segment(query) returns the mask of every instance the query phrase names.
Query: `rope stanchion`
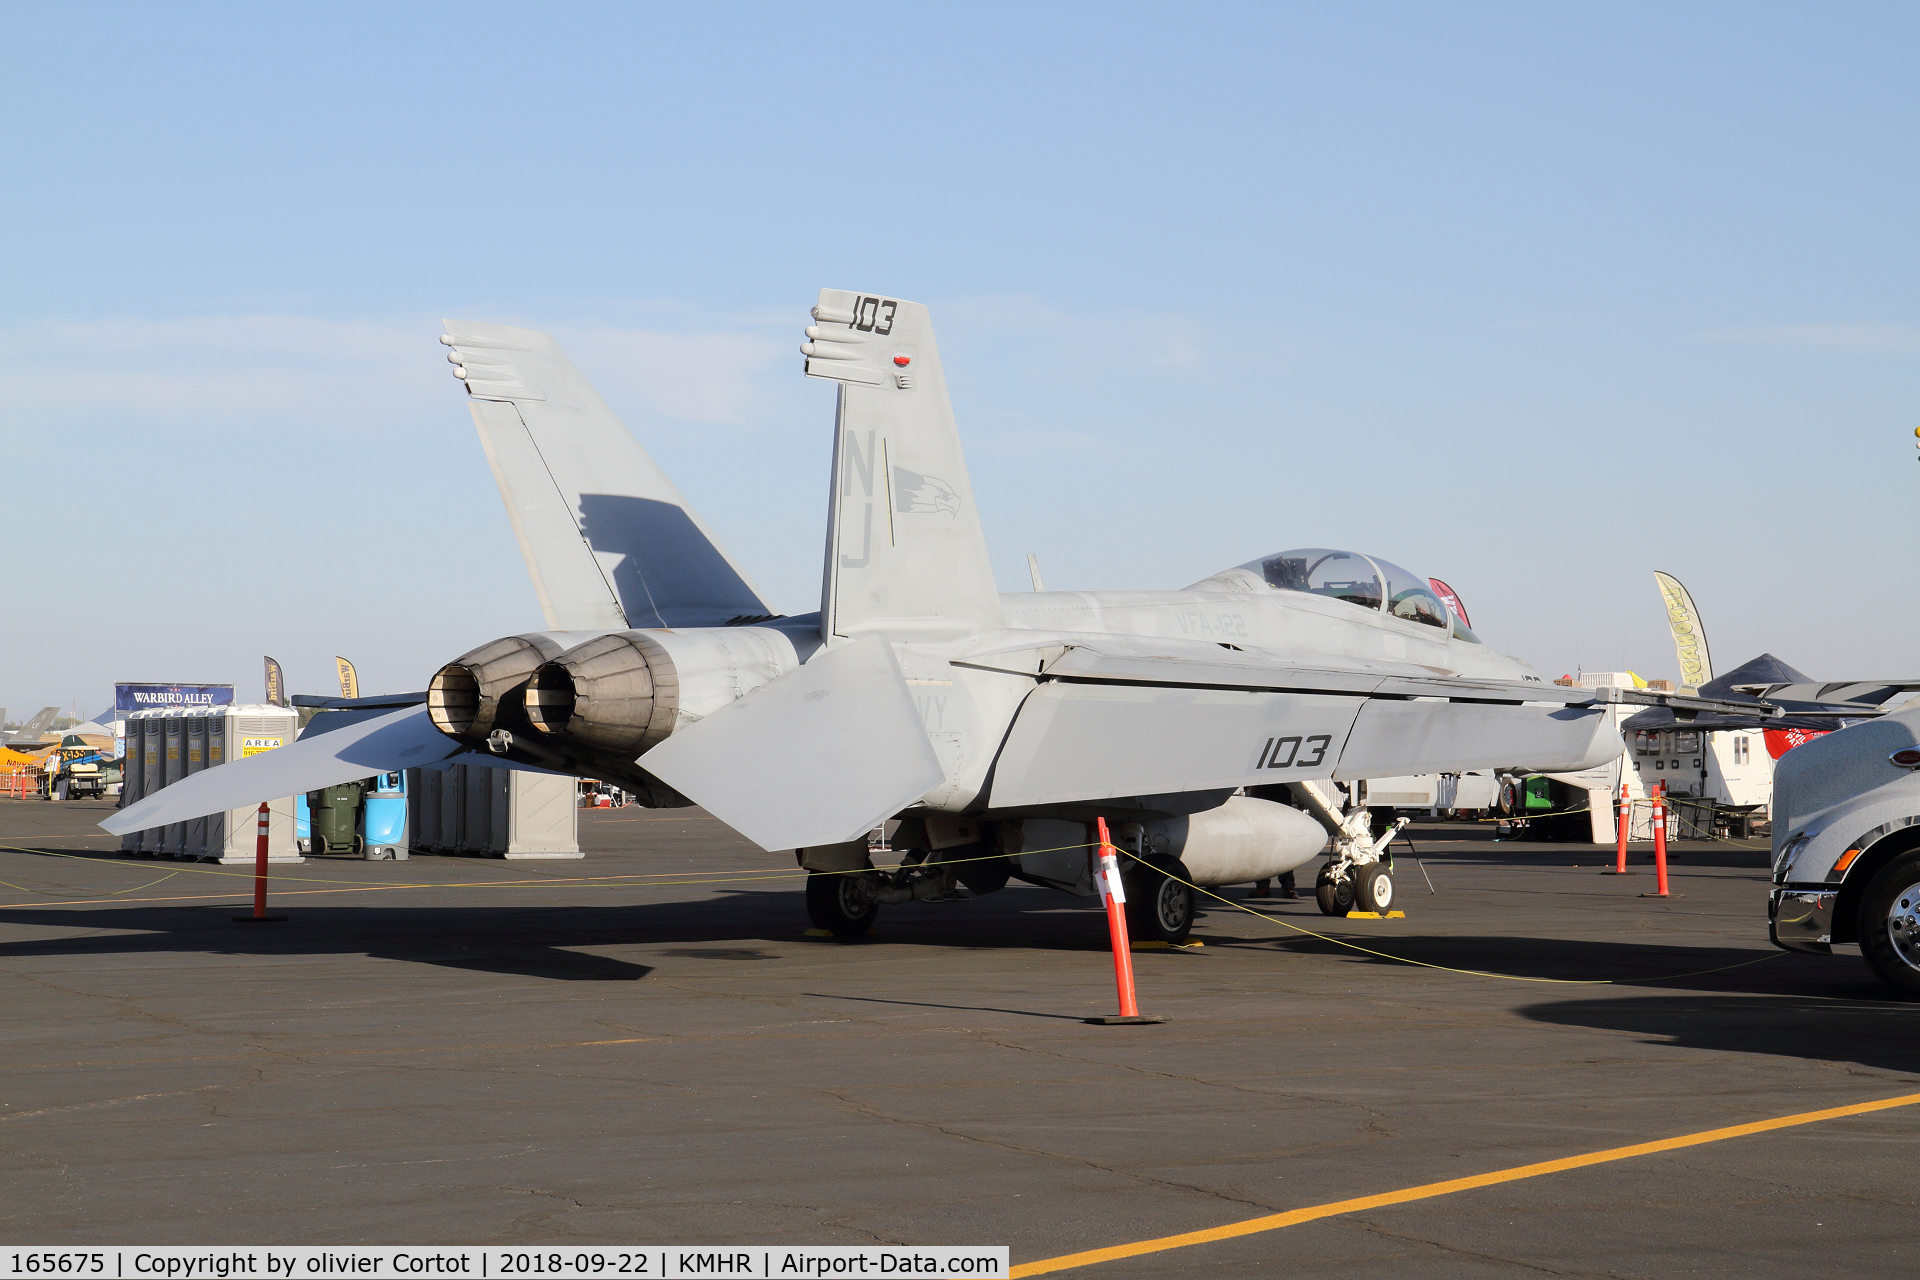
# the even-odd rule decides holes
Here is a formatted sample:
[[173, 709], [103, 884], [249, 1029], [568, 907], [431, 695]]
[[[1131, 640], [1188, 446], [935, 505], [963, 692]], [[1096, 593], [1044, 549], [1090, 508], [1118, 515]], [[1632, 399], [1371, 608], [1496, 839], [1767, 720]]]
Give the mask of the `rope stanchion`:
[[1632, 804], [1627, 780], [1624, 776], [1621, 781], [1619, 798], [1616, 808], [1616, 839], [1617, 855], [1616, 866], [1610, 874], [1621, 875], [1630, 874], [1628, 863], [1628, 845], [1632, 819]]
[[1125, 893], [1119, 868], [1117, 852], [1111, 842], [1105, 817], [1096, 818], [1097, 848], [1088, 852], [1094, 864], [1094, 880], [1106, 909], [1112, 949], [1119, 1010], [1117, 1015], [1088, 1017], [1087, 1022], [1100, 1025], [1133, 1025], [1159, 1023], [1167, 1019], [1140, 1015], [1137, 1003], [1125, 909]]
[[1666, 783], [1662, 781], [1657, 783], [1652, 799], [1654, 852], [1656, 867], [1657, 887], [1655, 893], [1641, 893], [1642, 897], [1670, 898], [1668, 877], [1667, 854], [1667, 830], [1665, 797]]
[[258, 809], [253, 911], [251, 915], [231, 917], [235, 922], [248, 923], [271, 922], [284, 922], [289, 918], [284, 915], [267, 915], [266, 910], [270, 823], [270, 807], [268, 802], [262, 802]]

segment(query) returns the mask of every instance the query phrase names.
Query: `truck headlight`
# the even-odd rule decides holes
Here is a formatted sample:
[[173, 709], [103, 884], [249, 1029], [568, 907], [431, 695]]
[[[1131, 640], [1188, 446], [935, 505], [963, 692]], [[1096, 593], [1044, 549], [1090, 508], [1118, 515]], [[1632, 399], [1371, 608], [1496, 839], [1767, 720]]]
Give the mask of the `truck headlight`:
[[1783, 847], [1774, 865], [1774, 878], [1776, 882], [1783, 882], [1790, 878], [1790, 873], [1796, 860], [1810, 844], [1812, 837], [1804, 832], [1793, 836]]

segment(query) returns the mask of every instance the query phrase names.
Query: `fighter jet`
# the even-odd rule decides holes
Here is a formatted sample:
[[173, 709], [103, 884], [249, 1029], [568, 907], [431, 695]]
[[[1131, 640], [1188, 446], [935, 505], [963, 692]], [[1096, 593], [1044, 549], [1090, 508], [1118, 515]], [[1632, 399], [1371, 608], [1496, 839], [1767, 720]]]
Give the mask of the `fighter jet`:
[[[1090, 896], [1089, 823], [1105, 818], [1132, 865], [1127, 907], [1137, 933], [1177, 941], [1193, 919], [1192, 885], [1234, 884], [1277, 875], [1331, 849], [1316, 889], [1323, 911], [1386, 910], [1392, 876], [1365, 808], [1341, 798], [1350, 779], [1483, 769], [1569, 773], [1615, 759], [1622, 746], [1600, 703], [1625, 700], [1692, 709], [1720, 704], [1640, 691], [1565, 689], [1483, 643], [1416, 572], [1364, 552], [1309, 546], [1257, 556], [1176, 591], [998, 593], [927, 308], [907, 300], [822, 290], [801, 344], [804, 375], [837, 384], [820, 611], [780, 617], [549, 337], [503, 326], [449, 320], [444, 336], [546, 614], [547, 629], [493, 640], [442, 666], [418, 703], [187, 779], [101, 824], [116, 833], [463, 754], [611, 780], [651, 806], [698, 804], [765, 850], [796, 851], [814, 924], [842, 936], [867, 932], [881, 904], [990, 893], [1015, 878]], [[898, 870], [871, 866], [868, 833], [894, 818]]]
[[17, 744], [24, 747], [37, 745], [58, 715], [59, 707], [49, 706], [41, 709], [33, 718], [17, 729], [0, 732], [0, 744]]

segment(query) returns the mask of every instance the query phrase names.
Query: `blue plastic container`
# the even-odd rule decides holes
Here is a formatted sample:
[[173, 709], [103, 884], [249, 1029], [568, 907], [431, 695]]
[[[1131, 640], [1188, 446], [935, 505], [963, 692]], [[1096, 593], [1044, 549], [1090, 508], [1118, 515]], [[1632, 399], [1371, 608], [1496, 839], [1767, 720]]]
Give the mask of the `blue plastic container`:
[[406, 860], [409, 856], [407, 833], [407, 799], [404, 771], [380, 774], [372, 780], [372, 788], [365, 796], [362, 815], [363, 856], [370, 860]]

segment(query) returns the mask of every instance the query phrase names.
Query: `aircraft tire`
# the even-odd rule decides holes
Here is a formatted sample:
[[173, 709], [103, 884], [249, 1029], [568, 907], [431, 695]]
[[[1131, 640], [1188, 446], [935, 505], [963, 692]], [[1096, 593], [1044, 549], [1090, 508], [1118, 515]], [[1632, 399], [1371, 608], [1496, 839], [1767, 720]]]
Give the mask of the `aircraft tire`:
[[1353, 909], [1384, 914], [1390, 909], [1395, 889], [1386, 866], [1375, 863], [1358, 868], [1355, 877]]
[[1125, 906], [1130, 940], [1172, 943], [1184, 942], [1190, 933], [1195, 915], [1194, 893], [1190, 886], [1191, 874], [1178, 859], [1166, 859], [1147, 864], [1130, 861], [1122, 874], [1127, 900]]
[[1345, 881], [1337, 882], [1333, 880], [1328, 869], [1323, 868], [1316, 881], [1315, 892], [1316, 902], [1322, 914], [1342, 918], [1355, 908], [1355, 889], [1353, 876], [1349, 876]]
[[1920, 998], [1920, 848], [1899, 854], [1872, 877], [1861, 898], [1856, 934], [1863, 958], [1882, 981], [1910, 999]]
[[810, 872], [806, 884], [806, 901], [809, 917], [815, 927], [841, 937], [863, 936], [871, 930], [878, 913], [878, 905], [867, 893], [858, 875]]

